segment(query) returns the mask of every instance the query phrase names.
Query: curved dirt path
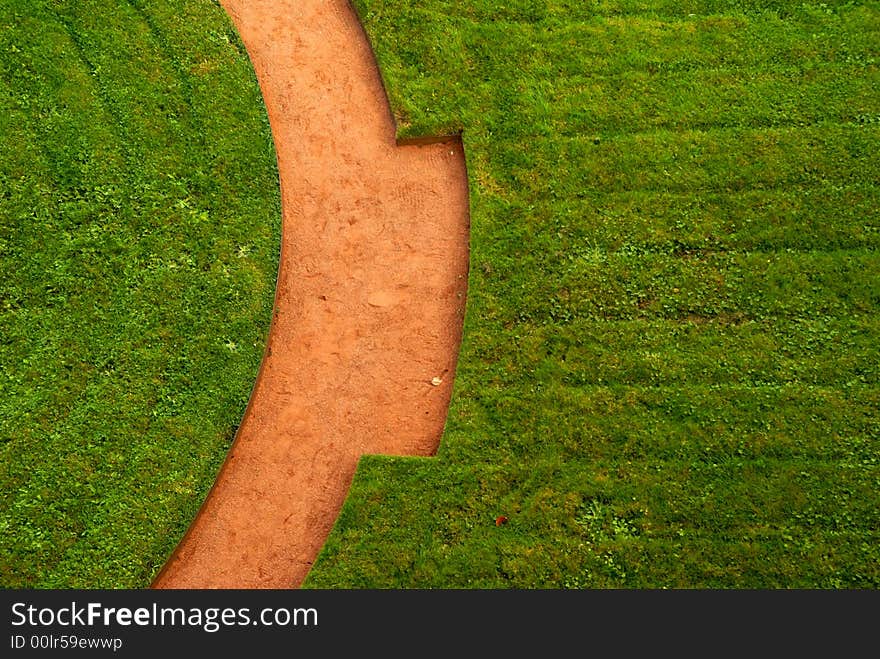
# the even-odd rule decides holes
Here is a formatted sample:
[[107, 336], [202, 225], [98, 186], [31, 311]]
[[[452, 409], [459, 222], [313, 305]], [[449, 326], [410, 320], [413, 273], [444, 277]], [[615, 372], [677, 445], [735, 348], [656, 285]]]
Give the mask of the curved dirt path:
[[282, 251], [273, 321], [264, 362], [238, 435], [214, 486], [193, 525], [154, 582], [153, 588], [298, 588], [327, 537], [347, 493], [360, 455], [369, 453], [423, 455], [435, 454], [444, 426], [461, 335], [467, 281], [469, 228], [467, 182], [461, 142], [457, 139], [429, 145], [397, 147], [389, 108], [370, 46], [348, 0], [223, 0], [247, 47], [261, 85], [274, 135], [282, 187], [283, 221]]

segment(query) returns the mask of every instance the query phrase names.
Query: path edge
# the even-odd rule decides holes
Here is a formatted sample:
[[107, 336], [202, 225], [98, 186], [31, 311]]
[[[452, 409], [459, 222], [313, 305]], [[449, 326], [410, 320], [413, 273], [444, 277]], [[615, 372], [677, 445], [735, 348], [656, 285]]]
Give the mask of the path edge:
[[[183, 548], [196, 527], [230, 463], [231, 454], [239, 442], [241, 429], [252, 415], [257, 391], [263, 378], [271, 352], [277, 325], [276, 320], [280, 310], [279, 301], [281, 297], [279, 282], [286, 255], [284, 235], [287, 226], [283, 203], [279, 203], [281, 215], [280, 243], [275, 279], [275, 289], [269, 327], [260, 363], [248, 396], [248, 400], [232, 440], [226, 450], [224, 459], [200, 505], [173, 549], [149, 582], [148, 589], [157, 589], [159, 583], [178, 559]], [[379, 63], [374, 44], [364, 25], [361, 13], [353, 0], [345, 0], [356, 19], [357, 26], [369, 47], [371, 62], [378, 74], [388, 118], [393, 126], [396, 148], [414, 147], [442, 143], [454, 143], [460, 146], [465, 177], [466, 205], [466, 217], [469, 239], [472, 217], [469, 168], [464, 141], [464, 130], [460, 129], [454, 133], [411, 137], [399, 137], [400, 127], [391, 102], [384, 73]], [[405, 457], [426, 460], [436, 459], [446, 433], [449, 411], [456, 394], [458, 366], [464, 340], [464, 331], [469, 310], [471, 263], [471, 251], [468, 243], [465, 277], [466, 284], [461, 316], [461, 334], [453, 361], [454, 374], [449, 404], [437, 445], [431, 454], [419, 456], [396, 454], [364, 454], [359, 456], [352, 480], [352, 485], [361, 467], [361, 462], [365, 456]], [[229, 25], [233, 29], [243, 48], [258, 84], [264, 112], [268, 118], [268, 113], [261, 81], [258, 75], [250, 52], [243, 40], [234, 19], [221, 3], [217, 2]], [[279, 188], [279, 200], [283, 200], [284, 181], [280, 174], [280, 166], [274, 128], [269, 120]], [[341, 508], [340, 513], [347, 503], [351, 488], [350, 484]], [[329, 531], [333, 533], [339, 518], [338, 514]], [[323, 546], [315, 557], [315, 563], [323, 550]], [[302, 582], [308, 578], [308, 570]]]

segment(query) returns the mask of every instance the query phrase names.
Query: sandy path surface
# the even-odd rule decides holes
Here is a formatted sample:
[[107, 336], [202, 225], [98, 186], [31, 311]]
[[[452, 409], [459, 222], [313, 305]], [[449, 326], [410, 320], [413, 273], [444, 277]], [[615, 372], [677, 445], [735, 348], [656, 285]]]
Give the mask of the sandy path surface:
[[212, 490], [191, 528], [154, 582], [154, 588], [287, 588], [300, 586], [333, 525], [347, 493], [360, 455], [369, 453], [431, 456], [437, 449], [445, 421], [461, 335], [467, 280], [469, 220], [466, 172], [460, 140], [398, 148], [392, 119], [371, 48], [348, 0], [223, 0], [247, 47], [263, 91], [277, 150], [283, 205], [282, 252], [273, 321], [265, 360], [236, 439]]

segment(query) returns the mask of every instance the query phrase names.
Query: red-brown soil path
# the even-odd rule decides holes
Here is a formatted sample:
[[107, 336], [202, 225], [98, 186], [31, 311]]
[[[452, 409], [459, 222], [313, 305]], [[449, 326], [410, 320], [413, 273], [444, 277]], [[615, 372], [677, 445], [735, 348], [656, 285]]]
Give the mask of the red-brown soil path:
[[396, 145], [394, 126], [371, 48], [348, 0], [222, 0], [249, 52], [265, 99], [277, 151], [283, 206], [282, 248], [274, 315], [264, 362], [235, 441], [214, 486], [188, 533], [152, 585], [156, 588], [289, 588], [301, 585], [338, 515], [362, 454], [432, 455], [437, 449], [446, 418], [461, 335], [467, 282], [469, 225], [467, 181], [461, 140], [406, 147]]

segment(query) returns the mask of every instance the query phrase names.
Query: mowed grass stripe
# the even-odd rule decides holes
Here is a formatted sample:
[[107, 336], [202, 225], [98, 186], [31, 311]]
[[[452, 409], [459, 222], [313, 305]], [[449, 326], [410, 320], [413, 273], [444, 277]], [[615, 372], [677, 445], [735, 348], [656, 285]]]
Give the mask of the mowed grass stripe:
[[[531, 200], [527, 202], [503, 191], [480, 198], [479, 203], [485, 214], [500, 222], [529, 223], [535, 240], [544, 235], [555, 247], [568, 253], [611, 252], [676, 254], [685, 256], [714, 251], [768, 252], [782, 249], [798, 251], [876, 250], [880, 244], [880, 219], [873, 214], [876, 202], [872, 185], [867, 183], [846, 184], [837, 181], [805, 186], [794, 186], [768, 190], [708, 191], [697, 194], [681, 192], [629, 191], [607, 193], [597, 190], [585, 190], [574, 198]], [[491, 269], [491, 263], [484, 261], [476, 265]]]
[[[766, 384], [695, 384], [685, 389], [674, 381], [654, 386], [648, 377], [643, 384], [596, 384], [588, 386], [537, 380], [527, 384], [509, 383], [501, 377], [489, 377], [483, 391], [468, 396], [459, 413], [450, 417], [452, 442], [440, 449], [444, 461], [456, 462], [491, 438], [492, 450], [468, 464], [503, 464], [529, 457], [536, 467], [547, 460], [608, 460], [623, 463], [637, 458], [673, 460], [678, 457], [716, 462], [735, 457], [838, 460], [863, 470], [857, 476], [863, 479], [867, 470], [877, 477], [876, 442], [878, 435], [874, 414], [880, 388], [855, 381], [851, 384], [819, 386], [802, 383]], [[475, 441], [470, 432], [483, 427], [489, 435]], [[558, 434], [562, 441], [541, 441]], [[586, 479], [593, 471], [592, 466], [584, 474]]]
[[[491, 273], [474, 276], [481, 287], [475, 298], [495, 305], [495, 310], [486, 309], [487, 320], [498, 319], [501, 323], [524, 322], [565, 323], [578, 318], [606, 320], [701, 317], [710, 318], [724, 314], [747, 319], [795, 318], [804, 316], [873, 314], [880, 299], [877, 283], [880, 272], [880, 255], [873, 251], [744, 253], [729, 252], [700, 254], [687, 258], [664, 254], [614, 253], [585, 250], [576, 253], [529, 251], [528, 233], [494, 245], [493, 250], [485, 255], [491, 265]], [[521, 276], [523, 271], [541, 276]]]
[[[593, 136], [556, 137], [529, 137], [529, 150], [511, 141], [497, 141], [487, 148], [491, 158], [488, 164], [495, 185], [521, 190], [521, 196], [571, 198], [590, 190], [617, 192], [640, 190], [666, 192], [739, 191], [749, 189], [772, 189], [789, 186], [819, 185], [831, 181], [873, 184], [880, 173], [880, 165], [872, 157], [880, 132], [879, 124], [875, 126], [828, 125], [799, 128], [746, 129], [718, 129], [707, 131], [677, 131], [665, 130], [621, 136], [597, 142]], [[573, 167], [559, 168], [560, 162], [571, 163]]]
[[880, 76], [875, 68], [863, 76], [850, 65], [829, 65], [813, 70], [710, 69], [679, 72], [629, 72], [612, 76], [581, 76], [522, 87], [502, 105], [492, 109], [485, 118], [485, 125], [495, 133], [504, 133], [513, 116], [529, 107], [534, 133], [542, 135], [592, 135], [605, 138], [636, 131], [646, 132], [663, 129], [708, 131], [714, 128], [772, 128], [795, 127], [819, 123], [823, 125], [842, 123], [873, 124], [880, 122], [880, 104], [876, 92]]
[[[871, 0], [830, 0], [824, 3], [811, 4], [795, 0], [597, 0], [587, 3], [577, 0], [518, 0], [500, 5], [489, 3], [462, 3], [455, 0], [437, 0], [420, 8], [432, 15], [456, 15], [478, 23], [493, 21], [533, 24], [553, 19], [574, 23], [591, 20], [597, 17], [628, 17], [673, 19], [722, 17], [731, 14], [750, 16], [770, 14], [785, 19], [804, 16], [823, 17], [833, 14], [845, 16], [842, 11], [872, 4]], [[380, 12], [381, 6], [366, 6], [362, 7], [373, 20]]]
[[829, 387], [880, 383], [880, 348], [876, 343], [879, 322], [874, 316], [760, 321], [721, 316], [712, 318], [692, 317], [680, 320], [577, 321], [563, 327], [548, 325], [518, 327], [513, 350], [508, 350], [507, 339], [496, 344], [485, 343], [478, 359], [464, 367], [466, 377], [476, 382], [480, 377], [491, 383], [515, 384], [519, 372], [527, 373], [533, 382], [557, 382], [572, 386], [644, 385], [654, 387], [673, 387], [687, 385], [779, 385], [797, 383]]

